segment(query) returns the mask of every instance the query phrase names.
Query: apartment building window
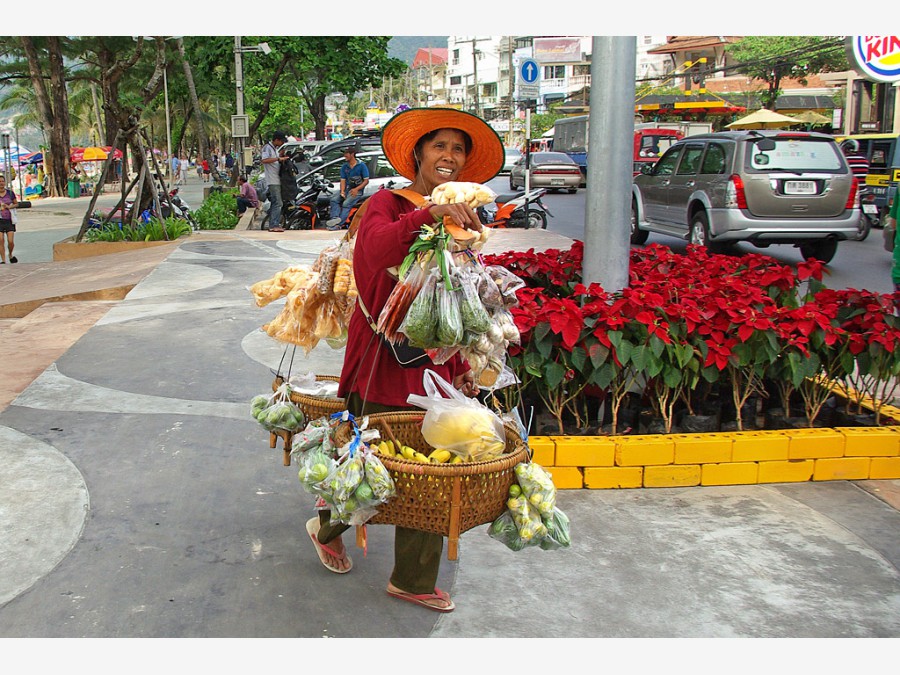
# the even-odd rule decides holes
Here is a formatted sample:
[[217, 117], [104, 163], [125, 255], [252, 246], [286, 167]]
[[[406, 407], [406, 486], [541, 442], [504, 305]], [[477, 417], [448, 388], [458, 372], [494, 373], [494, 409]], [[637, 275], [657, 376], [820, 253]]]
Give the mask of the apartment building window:
[[544, 73], [543, 75], [544, 79], [563, 79], [565, 76], [565, 65], [545, 65], [543, 68]]
[[573, 67], [573, 75], [576, 76], [591, 75], [590, 64], [574, 64]]
[[462, 83], [462, 77], [460, 76], [451, 76], [450, 79], [450, 85], [453, 86], [460, 86]]
[[459, 49], [454, 49], [452, 53], [452, 65], [456, 66], [459, 65]]

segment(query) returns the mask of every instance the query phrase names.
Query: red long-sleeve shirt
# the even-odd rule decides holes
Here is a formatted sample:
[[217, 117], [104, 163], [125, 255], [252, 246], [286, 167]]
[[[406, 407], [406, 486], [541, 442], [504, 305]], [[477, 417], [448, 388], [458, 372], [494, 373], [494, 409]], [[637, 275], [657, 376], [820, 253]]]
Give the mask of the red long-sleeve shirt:
[[[410, 201], [387, 190], [380, 190], [371, 197], [357, 232], [353, 256], [353, 271], [360, 298], [375, 322], [397, 281], [386, 270], [400, 265], [423, 225], [433, 223], [433, 219], [426, 209], [417, 209]], [[366, 401], [391, 406], [409, 406], [406, 399], [410, 393], [425, 394], [422, 381], [425, 368], [429, 368], [451, 383], [456, 376], [469, 370], [469, 366], [457, 355], [442, 365], [432, 364], [414, 368], [402, 368], [391, 351], [374, 332], [358, 304], [348, 327], [348, 337], [338, 394], [342, 398], [355, 391]]]

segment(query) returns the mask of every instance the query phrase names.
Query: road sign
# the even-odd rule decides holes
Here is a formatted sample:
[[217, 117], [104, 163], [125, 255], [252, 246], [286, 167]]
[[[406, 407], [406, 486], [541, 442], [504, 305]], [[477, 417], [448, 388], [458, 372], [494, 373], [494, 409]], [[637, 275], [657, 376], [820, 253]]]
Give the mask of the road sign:
[[520, 77], [523, 82], [529, 84], [533, 84], [537, 82], [539, 71], [538, 63], [531, 59], [525, 59], [520, 65]]

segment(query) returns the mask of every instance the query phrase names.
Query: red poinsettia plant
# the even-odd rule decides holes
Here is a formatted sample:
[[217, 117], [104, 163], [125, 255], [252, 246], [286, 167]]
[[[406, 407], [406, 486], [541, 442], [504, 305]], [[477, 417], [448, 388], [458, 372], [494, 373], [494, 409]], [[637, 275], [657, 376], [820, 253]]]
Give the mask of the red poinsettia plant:
[[846, 378], [852, 370], [886, 374], [900, 370], [900, 350], [895, 350], [900, 324], [888, 310], [893, 298], [869, 293], [828, 291], [822, 283], [823, 265], [813, 260], [791, 267], [759, 254], [732, 256], [711, 254], [693, 245], [682, 255], [658, 244], [630, 251], [629, 286], [613, 295], [595, 284], [584, 286], [581, 276], [583, 245], [578, 241], [568, 250], [513, 252], [485, 257], [488, 264], [504, 265], [527, 283], [518, 293], [519, 304], [512, 312], [522, 337], [521, 344], [510, 351], [510, 364], [528, 388], [534, 390], [554, 417], [561, 434], [568, 414], [579, 428], [588, 423], [585, 397], [602, 390], [612, 413], [612, 433], [616, 433], [619, 409], [629, 392], [638, 389], [668, 430], [672, 430], [676, 404], [682, 402], [690, 412], [700, 382], [727, 384], [742, 429], [741, 409], [752, 395], [764, 393], [764, 381], [775, 379], [785, 402], [794, 391], [800, 392], [811, 425], [829, 394], [817, 381]]

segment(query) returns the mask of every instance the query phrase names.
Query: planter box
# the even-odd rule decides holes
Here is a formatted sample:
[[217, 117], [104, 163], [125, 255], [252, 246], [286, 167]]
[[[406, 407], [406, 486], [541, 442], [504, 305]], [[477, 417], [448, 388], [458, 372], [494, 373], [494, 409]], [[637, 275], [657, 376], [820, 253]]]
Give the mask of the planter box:
[[131, 242], [75, 242], [73, 236], [53, 244], [53, 260], [56, 262], [74, 260], [90, 257], [113, 254], [176, 244], [189, 235], [185, 235], [179, 239], [167, 241]]

